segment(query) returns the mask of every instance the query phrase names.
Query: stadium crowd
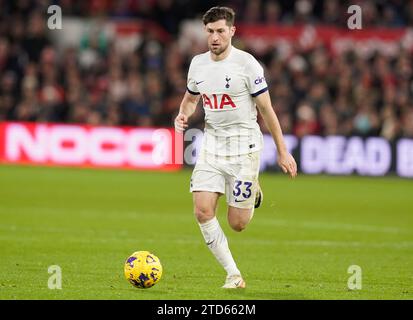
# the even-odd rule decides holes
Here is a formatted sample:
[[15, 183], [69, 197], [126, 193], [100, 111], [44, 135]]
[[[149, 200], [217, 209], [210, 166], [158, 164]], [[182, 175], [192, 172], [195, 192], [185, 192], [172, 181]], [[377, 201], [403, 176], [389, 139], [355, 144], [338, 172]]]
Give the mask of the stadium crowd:
[[[32, 0], [0, 1], [0, 121], [14, 120], [21, 121], [84, 123], [94, 125], [171, 126], [186, 87], [186, 74], [191, 58], [200, 48], [182, 52], [178, 42], [180, 22], [186, 18], [193, 18], [217, 2], [165, 0], [88, 1], [66, 0], [52, 2], [60, 5], [64, 14], [87, 17], [101, 16], [105, 19], [136, 18], [156, 22], [168, 32], [172, 40], [166, 42], [156, 38], [149, 32], [143, 34], [143, 40], [136, 49], [126, 54], [118, 52], [109, 38], [100, 33], [84, 35], [77, 46], [68, 48], [61, 53], [54, 47], [46, 25], [46, 8], [52, 1]], [[333, 56], [324, 46], [319, 45], [308, 50], [297, 45], [288, 59], [278, 54], [274, 47], [256, 57], [264, 64], [273, 104], [285, 133], [293, 133], [300, 137], [307, 134], [381, 136], [391, 140], [401, 137], [413, 137], [413, 53], [402, 49], [395, 58], [378, 53], [368, 58], [360, 56], [352, 51]], [[345, 23], [345, 3], [337, 0], [259, 1], [233, 0], [225, 3], [237, 9], [237, 22], [256, 24], [281, 24], [304, 23], [341, 25]], [[413, 1], [394, 0], [390, 1], [363, 1], [363, 26], [405, 27], [413, 26]], [[202, 126], [202, 107], [192, 121], [192, 126]], [[241, 49], [250, 50], [239, 38], [236, 43]]]

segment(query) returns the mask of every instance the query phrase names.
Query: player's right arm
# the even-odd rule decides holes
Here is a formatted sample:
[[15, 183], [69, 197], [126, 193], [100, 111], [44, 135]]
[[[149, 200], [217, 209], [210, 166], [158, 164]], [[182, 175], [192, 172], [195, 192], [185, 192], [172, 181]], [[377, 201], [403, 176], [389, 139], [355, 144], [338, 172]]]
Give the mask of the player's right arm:
[[195, 112], [200, 96], [199, 94], [195, 95], [192, 94], [187, 91], [186, 91], [180, 106], [178, 115], [176, 117], [174, 122], [176, 131], [182, 133], [188, 126], [188, 120], [191, 115]]
[[187, 85], [187, 89], [180, 105], [179, 112], [174, 122], [175, 126], [175, 130], [181, 134], [188, 126], [188, 120], [191, 115], [195, 112], [200, 96], [195, 78], [196, 70], [196, 66], [197, 55], [192, 60], [188, 72]]

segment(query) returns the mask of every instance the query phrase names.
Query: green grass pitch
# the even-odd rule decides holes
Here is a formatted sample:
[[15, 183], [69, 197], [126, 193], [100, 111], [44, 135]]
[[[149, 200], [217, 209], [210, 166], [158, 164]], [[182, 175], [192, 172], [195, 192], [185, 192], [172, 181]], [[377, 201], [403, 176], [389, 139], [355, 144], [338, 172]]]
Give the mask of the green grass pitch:
[[[226, 207], [223, 197], [220, 202], [218, 216], [238, 265], [247, 283], [247, 289], [228, 291], [220, 288], [224, 281], [225, 274], [205, 245], [192, 213], [192, 199], [189, 190], [190, 169], [175, 173], [8, 166], [0, 166], [0, 299], [272, 299], [413, 299], [413, 181], [391, 177], [384, 178], [301, 176], [294, 180], [279, 174], [262, 174], [260, 180], [265, 196], [264, 206], [256, 211], [254, 218], [246, 230], [240, 233], [230, 230], [226, 218]], [[151, 250], [161, 259], [164, 269], [162, 280], [154, 287], [145, 290], [133, 288], [123, 277], [123, 264], [128, 255], [137, 250]], [[52, 265], [60, 265], [62, 272], [62, 290], [48, 290], [48, 267]], [[347, 272], [350, 265], [359, 265], [362, 270], [362, 290], [348, 290], [347, 281], [353, 275]]]

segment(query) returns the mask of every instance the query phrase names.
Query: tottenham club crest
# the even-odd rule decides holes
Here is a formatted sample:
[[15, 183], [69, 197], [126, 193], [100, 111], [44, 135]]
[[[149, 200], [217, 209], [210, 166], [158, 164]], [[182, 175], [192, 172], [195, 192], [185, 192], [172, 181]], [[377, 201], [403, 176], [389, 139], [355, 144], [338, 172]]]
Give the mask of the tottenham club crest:
[[225, 86], [227, 88], [229, 88], [230, 87], [229, 82], [231, 79], [231, 77], [230, 79], [227, 75], [225, 79], [226, 81], [227, 82]]

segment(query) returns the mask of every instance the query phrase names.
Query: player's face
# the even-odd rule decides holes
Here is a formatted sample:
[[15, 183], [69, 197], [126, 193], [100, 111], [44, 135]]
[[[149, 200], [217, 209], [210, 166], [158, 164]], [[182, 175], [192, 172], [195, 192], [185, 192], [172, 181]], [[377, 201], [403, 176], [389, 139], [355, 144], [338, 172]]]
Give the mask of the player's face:
[[208, 23], [205, 27], [208, 37], [208, 47], [210, 51], [214, 54], [218, 56], [222, 53], [225, 52], [228, 47], [231, 43], [231, 39], [235, 32], [235, 27], [227, 25], [225, 20], [223, 19], [215, 22]]

